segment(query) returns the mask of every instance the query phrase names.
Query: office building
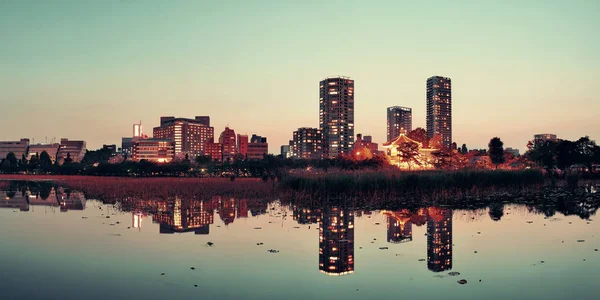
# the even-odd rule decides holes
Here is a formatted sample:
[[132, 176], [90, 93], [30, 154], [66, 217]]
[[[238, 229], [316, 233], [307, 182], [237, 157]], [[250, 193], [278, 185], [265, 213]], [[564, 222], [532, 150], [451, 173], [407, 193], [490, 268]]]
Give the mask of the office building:
[[248, 141], [249, 143], [248, 135], [244, 135], [238, 134], [237, 137], [237, 153], [242, 155], [245, 160], [247, 158], [248, 150]]
[[69, 155], [73, 162], [81, 162], [85, 156], [86, 152], [86, 141], [75, 141], [69, 140], [63, 137], [61, 140], [60, 146], [57, 157], [58, 161], [64, 161]]
[[319, 117], [319, 129], [321, 130], [323, 139], [323, 151], [324, 157], [334, 158], [342, 154], [350, 154], [352, 150], [354, 142], [354, 80], [347, 77], [332, 77], [324, 79], [320, 82]]
[[336, 276], [350, 274], [354, 273], [354, 212], [336, 207], [327, 207], [322, 210], [321, 221], [319, 224], [319, 270], [323, 273]]
[[46, 152], [49, 156], [53, 164], [56, 160], [57, 156], [60, 146], [60, 144], [56, 143], [52, 144], [41, 144], [31, 145], [30, 144], [27, 158], [29, 161], [33, 157], [37, 155], [38, 157], [39, 158], [43, 152]]
[[373, 154], [379, 153], [378, 152], [378, 144], [372, 142], [372, 136], [367, 135], [363, 137], [363, 135], [361, 134], [357, 134], [356, 140], [354, 145], [354, 149], [360, 151], [360, 149], [369, 149], [369, 151]]
[[248, 147], [247, 158], [249, 160], [263, 160], [264, 156], [268, 154], [268, 147], [267, 138], [253, 134], [251, 138], [250, 143], [246, 146]]
[[145, 160], [154, 162], [159, 163], [166, 163], [171, 162], [174, 158], [175, 153], [174, 152], [175, 145], [172, 140], [152, 139], [140, 139], [133, 142], [133, 150], [132, 157], [134, 161], [138, 161]]
[[214, 161], [218, 161], [218, 162], [222, 161], [223, 156], [222, 145], [219, 143], [215, 143], [211, 140], [205, 144], [204, 155], [209, 157]]
[[291, 155], [290, 147], [292, 147], [288, 144], [289, 145], [282, 145], [280, 148], [280, 154], [281, 158], [290, 158], [292, 154]]
[[406, 134], [412, 130], [412, 109], [407, 107], [397, 106], [387, 107], [387, 141], [391, 141], [397, 137], [401, 134]]
[[29, 144], [30, 140], [25, 138], [24, 138], [19, 141], [4, 141], [0, 142], [0, 160], [5, 159], [8, 154], [12, 152], [18, 160], [22, 158], [23, 155], [27, 156]]
[[322, 130], [315, 128], [303, 127], [293, 132], [293, 138], [290, 142], [290, 150], [294, 158], [305, 159], [320, 159], [324, 157], [323, 148], [323, 139]]
[[426, 89], [427, 105], [427, 114], [426, 121], [428, 138], [431, 138], [435, 135], [440, 135], [442, 140], [442, 144], [449, 148], [451, 147], [452, 141], [452, 96], [451, 79], [449, 78], [438, 76], [434, 76], [427, 79]]
[[220, 134], [219, 138], [219, 142], [222, 147], [222, 161], [229, 161], [234, 159], [236, 152], [237, 147], [236, 146], [236, 136], [234, 130], [226, 127], [224, 131]]
[[209, 117], [203, 116], [197, 117], [193, 119], [169, 117], [160, 117], [161, 126], [153, 128], [153, 138], [157, 139], [174, 141], [175, 147], [175, 155], [178, 157], [183, 157], [187, 154], [192, 161], [196, 157], [204, 154], [204, 147], [207, 142], [213, 140], [214, 136], [214, 128], [210, 126], [210, 121]]

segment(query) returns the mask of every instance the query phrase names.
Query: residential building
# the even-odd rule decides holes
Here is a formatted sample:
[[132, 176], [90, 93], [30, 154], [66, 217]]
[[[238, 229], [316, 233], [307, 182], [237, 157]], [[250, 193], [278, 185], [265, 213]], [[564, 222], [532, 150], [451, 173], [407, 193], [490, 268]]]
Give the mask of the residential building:
[[390, 243], [404, 243], [412, 241], [413, 237], [412, 232], [412, 224], [409, 211], [405, 209], [397, 211], [382, 211], [383, 214], [387, 216], [387, 241]]
[[248, 150], [248, 144], [249, 138], [248, 140], [248, 135], [244, 135], [238, 134], [237, 137], [237, 153], [240, 154], [245, 158], [247, 158]]
[[247, 160], [260, 160], [264, 158], [264, 155], [268, 155], [268, 147], [267, 138], [253, 134], [249, 144], [247, 146]]
[[280, 149], [280, 154], [281, 158], [290, 158], [291, 156], [290, 145], [282, 145]]
[[331, 77], [320, 81], [319, 118], [319, 128], [322, 133], [324, 157], [334, 158], [342, 154], [349, 154], [352, 150], [354, 142], [354, 80], [347, 77]]
[[122, 138], [122, 143], [121, 150], [122, 154], [127, 156], [130, 157], [132, 156], [133, 152], [133, 138], [125, 137]]
[[49, 156], [53, 164], [56, 160], [57, 156], [60, 146], [60, 144], [56, 143], [52, 144], [39, 144], [31, 145], [29, 146], [29, 150], [27, 158], [29, 160], [33, 157], [37, 155], [39, 157], [44, 152], [46, 152]]
[[400, 135], [401, 133], [406, 134], [412, 131], [412, 109], [407, 107], [397, 106], [387, 107], [387, 141], [391, 141]]
[[432, 207], [428, 209], [427, 232], [427, 263], [429, 271], [438, 272], [444, 272], [452, 269], [452, 210], [443, 208]]
[[214, 137], [214, 128], [210, 126], [210, 118], [206, 116], [198, 116], [193, 119], [169, 117], [160, 117], [161, 126], [153, 128], [153, 135], [154, 139], [171, 140], [175, 142], [175, 155], [178, 157], [183, 157], [187, 154], [190, 159], [203, 155], [205, 145], [208, 141], [212, 141]]
[[327, 207], [322, 210], [321, 219], [319, 223], [319, 270], [324, 274], [336, 276], [350, 274], [354, 273], [354, 213], [353, 211], [336, 207]]
[[236, 136], [234, 130], [226, 127], [224, 131], [220, 134], [219, 138], [219, 142], [222, 147], [222, 161], [226, 161], [233, 160], [235, 156], [236, 152]]
[[450, 148], [452, 143], [452, 104], [451, 79], [446, 77], [434, 76], [427, 79], [426, 89], [427, 105], [427, 116], [426, 118], [428, 138], [432, 138], [435, 135], [440, 135], [443, 143], [446, 147]]
[[221, 144], [219, 143], [215, 143], [211, 140], [205, 144], [204, 155], [209, 157], [214, 161], [222, 161], [223, 155], [223, 149]]
[[5, 159], [8, 154], [12, 152], [16, 157], [19, 161], [23, 155], [27, 156], [30, 139], [24, 138], [19, 141], [4, 141], [0, 142], [0, 160]]
[[369, 149], [372, 154], [374, 154], [378, 153], [378, 144], [372, 142], [372, 136], [367, 135], [363, 137], [362, 134], [357, 134], [357, 136], [356, 140], [354, 144], [354, 149], [359, 149], [364, 148]]
[[316, 128], [302, 127], [293, 133], [293, 139], [291, 142], [290, 149], [294, 158], [307, 159], [320, 159], [324, 157], [323, 148], [323, 138], [322, 131]]
[[171, 162], [174, 158], [175, 154], [174, 150], [176, 146], [172, 140], [156, 139], [152, 139], [140, 139], [133, 142], [133, 152], [132, 156], [134, 161], [138, 161], [145, 160], [154, 162], [159, 163], [166, 163]]
[[69, 155], [73, 162], [81, 162], [86, 154], [86, 141], [77, 141], [69, 140], [66, 138], [61, 138], [60, 147], [56, 158], [60, 161], [64, 161]]

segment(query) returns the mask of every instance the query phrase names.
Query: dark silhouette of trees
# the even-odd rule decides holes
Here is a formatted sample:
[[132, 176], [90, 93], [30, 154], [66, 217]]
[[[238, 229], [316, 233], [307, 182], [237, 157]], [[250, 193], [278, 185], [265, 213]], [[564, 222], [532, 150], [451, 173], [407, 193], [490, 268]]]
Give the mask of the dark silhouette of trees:
[[462, 153], [463, 155], [468, 153], [468, 149], [466, 145], [467, 144], [462, 144], [460, 151], [461, 155]]
[[504, 163], [505, 161], [504, 151], [503, 146], [503, 142], [497, 137], [493, 137], [490, 141], [488, 145], [488, 151], [491, 162], [495, 165], [496, 169], [497, 169], [499, 165]]

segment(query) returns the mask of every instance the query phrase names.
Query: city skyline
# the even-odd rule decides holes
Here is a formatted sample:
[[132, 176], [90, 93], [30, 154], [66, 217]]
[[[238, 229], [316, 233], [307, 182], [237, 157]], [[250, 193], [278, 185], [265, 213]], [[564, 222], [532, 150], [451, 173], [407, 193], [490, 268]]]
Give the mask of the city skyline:
[[[441, 3], [427, 22], [421, 20], [429, 5], [420, 3], [375, 5], [352, 3], [342, 6], [331, 3], [319, 8], [313, 3], [246, 3], [234, 8], [191, 1], [177, 5], [148, 1], [108, 1], [104, 3], [85, 4], [72, 1], [26, 4], [13, 1], [0, 3], [0, 36], [9, 41], [0, 54], [0, 85], [4, 116], [1, 123], [0, 140], [18, 140], [26, 136], [37, 142], [65, 137], [87, 141], [89, 149], [98, 149], [104, 144], [119, 144], [121, 137], [130, 135], [132, 123], [141, 119], [147, 129], [159, 126], [157, 118], [164, 115], [184, 116], [202, 114], [211, 116], [218, 133], [228, 125], [242, 135], [258, 132], [270, 139], [269, 153], [277, 153], [280, 146], [287, 144], [291, 133], [301, 127], [316, 127], [317, 117], [315, 82], [326, 76], [348, 76], [356, 81], [355, 132], [371, 135], [376, 142], [383, 143], [386, 137], [384, 108], [399, 104], [413, 108], [413, 128], [425, 127], [425, 79], [435, 75], [446, 76], [453, 79], [453, 140], [470, 148], [485, 148], [491, 137], [500, 135], [506, 146], [523, 150], [533, 133], [554, 132], [561, 138], [574, 139], [586, 135], [598, 140], [600, 123], [596, 117], [600, 104], [593, 92], [600, 66], [595, 57], [600, 45], [588, 38], [600, 24], [593, 16], [600, 4], [591, 1], [572, 4], [553, 2], [540, 6], [532, 2], [511, 5], [473, 2], [469, 5]], [[342, 35], [326, 37], [317, 32], [348, 19], [355, 20], [342, 29]], [[434, 17], [442, 14], [448, 19], [462, 22], [445, 22]], [[212, 29], [218, 24], [225, 24], [217, 36]], [[337, 12], [329, 16], [326, 7], [336, 7]], [[326, 50], [316, 50], [326, 40]], [[387, 39], [392, 32], [401, 39]], [[304, 21], [309, 14], [315, 23]], [[436, 33], [435, 43], [428, 37]]]

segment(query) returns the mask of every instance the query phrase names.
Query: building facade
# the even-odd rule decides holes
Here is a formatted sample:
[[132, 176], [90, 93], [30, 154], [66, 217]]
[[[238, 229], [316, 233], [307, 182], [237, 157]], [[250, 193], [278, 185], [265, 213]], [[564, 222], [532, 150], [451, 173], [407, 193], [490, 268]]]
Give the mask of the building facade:
[[281, 158], [290, 158], [291, 156], [290, 146], [289, 144], [287, 145], [282, 145], [280, 148], [280, 154]]
[[242, 155], [245, 158], [247, 158], [248, 150], [248, 144], [249, 140], [248, 135], [244, 135], [238, 134], [237, 137], [237, 153]]
[[228, 161], [233, 160], [235, 156], [237, 151], [236, 140], [236, 135], [234, 130], [226, 127], [224, 131], [220, 134], [219, 138], [219, 142], [222, 147], [222, 161]]
[[334, 158], [342, 154], [348, 154], [352, 151], [354, 140], [354, 80], [347, 77], [332, 77], [324, 79], [320, 83], [319, 116], [319, 128], [322, 132], [323, 140], [323, 149], [324, 157]]
[[350, 274], [354, 273], [354, 211], [343, 209], [336, 207], [327, 207], [322, 210], [321, 219], [319, 223], [319, 270], [323, 273], [336, 276]]
[[369, 149], [372, 154], [375, 154], [379, 152], [378, 149], [379, 145], [377, 143], [373, 143], [372, 140], [372, 136], [367, 135], [363, 137], [363, 135], [361, 134], [357, 134], [356, 140], [354, 145], [354, 149], [360, 149], [364, 148]]
[[140, 139], [133, 142], [133, 154], [132, 156], [134, 161], [138, 161], [145, 160], [154, 162], [159, 163], [166, 163], [170, 162], [174, 159], [175, 153], [174, 151], [175, 147], [173, 140], [154, 139]]
[[218, 161], [218, 162], [222, 161], [223, 155], [222, 149], [222, 145], [219, 143], [215, 143], [214, 141], [210, 141], [205, 144], [205, 146], [204, 155], [209, 157], [214, 161]]
[[554, 141], [552, 142], [558, 141], [557, 135], [555, 134], [544, 133], [542, 134], [535, 134], [534, 137], [534, 141], [536, 144], [541, 143], [543, 143], [547, 141]]
[[0, 142], [0, 160], [5, 159], [9, 153], [13, 152], [18, 160], [22, 158], [23, 155], [27, 156], [30, 140], [25, 138], [24, 138], [19, 141], [4, 141]]
[[427, 232], [427, 263], [429, 271], [438, 272], [443, 272], [452, 269], [452, 218], [453, 212], [449, 209], [432, 207], [428, 209]]
[[402, 133], [406, 134], [412, 131], [412, 109], [407, 107], [397, 106], [387, 107], [387, 141], [391, 141], [397, 137]]
[[428, 138], [432, 138], [435, 135], [440, 135], [442, 139], [442, 143], [447, 147], [450, 148], [452, 143], [452, 104], [451, 79], [446, 77], [434, 76], [427, 79], [426, 89], [427, 107], [427, 116], [426, 118]]
[[293, 133], [293, 138], [290, 142], [290, 149], [292, 157], [302, 159], [320, 159], [324, 157], [323, 148], [323, 138], [322, 131], [316, 128], [302, 127]]
[[194, 119], [179, 118], [171, 117], [161, 117], [161, 126], [153, 128], [153, 136], [155, 139], [170, 140], [174, 141], [175, 145], [175, 155], [178, 157], [188, 155], [190, 159], [203, 155], [204, 151], [204, 147], [207, 142], [213, 140], [214, 136], [214, 128], [210, 126], [210, 121], [208, 117], [197, 117]]
[[60, 144], [56, 143], [52, 144], [42, 144], [30, 145], [29, 148], [29, 152], [27, 158], [29, 160], [33, 157], [37, 155], [39, 157], [45, 151], [49, 156], [53, 164], [54, 163], [55, 163], [60, 146]]
[[268, 154], [268, 147], [267, 138], [253, 134], [249, 144], [247, 146], [247, 160], [260, 160], [264, 158], [264, 156]]
[[73, 162], [81, 162], [85, 156], [86, 152], [86, 141], [77, 141], [69, 140], [62, 137], [59, 150], [57, 156], [57, 160], [62, 160], [64, 161], [69, 155]]

